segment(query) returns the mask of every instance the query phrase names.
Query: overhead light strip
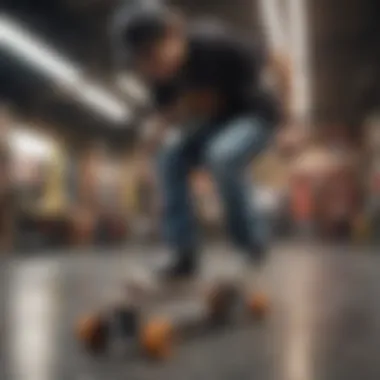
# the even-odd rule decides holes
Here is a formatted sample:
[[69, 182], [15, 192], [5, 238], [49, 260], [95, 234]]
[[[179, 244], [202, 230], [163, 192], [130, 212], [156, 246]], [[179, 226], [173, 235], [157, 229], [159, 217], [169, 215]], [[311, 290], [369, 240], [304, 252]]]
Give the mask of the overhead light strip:
[[78, 96], [82, 102], [84, 102], [90, 106], [102, 112], [103, 114], [116, 121], [122, 121], [129, 118], [131, 114], [130, 110], [127, 108], [123, 102], [119, 101], [112, 97], [105, 91], [100, 87], [93, 84], [85, 83], [84, 82], [80, 89], [78, 89]]
[[88, 106], [94, 111], [114, 122], [122, 122], [127, 120], [130, 116], [130, 111], [124, 103], [96, 84], [88, 82], [83, 79], [82, 70], [68, 60], [63, 57], [35, 38], [27, 31], [18, 25], [12, 20], [4, 16], [0, 18], [0, 45], [41, 71], [55, 82], [66, 87], [80, 101]]
[[309, 41], [308, 36], [308, 31], [306, 6], [304, 0], [288, 0], [288, 6], [290, 17], [291, 46], [293, 61], [294, 72], [293, 77], [293, 111], [298, 120], [299, 120], [308, 127], [310, 116], [311, 99], [310, 76], [310, 64], [308, 46]]
[[55, 80], [59, 81], [65, 84], [70, 83], [74, 83], [78, 81], [80, 77], [80, 70], [60, 56], [50, 51], [44, 45], [33, 39], [24, 31], [17, 27], [11, 22], [4, 18], [0, 18], [0, 43], [7, 47], [11, 52], [26, 60], [31, 64], [38, 68], [43, 68], [45, 73], [50, 76]]
[[268, 34], [269, 43], [272, 50], [278, 54], [280, 53], [283, 54], [288, 51], [289, 41], [285, 26], [284, 19], [281, 15], [281, 10], [279, 4], [276, 0], [259, 0], [259, 7], [263, 21], [265, 30]]

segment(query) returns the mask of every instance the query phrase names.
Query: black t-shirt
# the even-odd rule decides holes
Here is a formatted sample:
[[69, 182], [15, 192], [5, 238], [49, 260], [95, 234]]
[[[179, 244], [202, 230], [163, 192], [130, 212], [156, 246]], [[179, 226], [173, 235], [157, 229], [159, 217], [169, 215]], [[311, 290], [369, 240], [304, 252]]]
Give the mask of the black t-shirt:
[[189, 40], [189, 57], [185, 65], [172, 80], [152, 86], [157, 109], [161, 109], [171, 105], [177, 97], [188, 90], [205, 89], [215, 90], [225, 101], [225, 107], [220, 110], [219, 119], [227, 118], [243, 113], [261, 113], [263, 117], [274, 121], [277, 117], [277, 107], [273, 98], [261, 89], [261, 76], [265, 61], [265, 54], [254, 43], [237, 38], [224, 27], [206, 27], [199, 25], [193, 27], [188, 36]]

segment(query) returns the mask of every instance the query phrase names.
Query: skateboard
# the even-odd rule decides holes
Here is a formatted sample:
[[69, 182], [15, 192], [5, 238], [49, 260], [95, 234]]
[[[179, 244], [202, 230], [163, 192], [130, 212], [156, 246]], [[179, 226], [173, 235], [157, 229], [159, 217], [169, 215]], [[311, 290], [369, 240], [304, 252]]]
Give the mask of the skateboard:
[[[122, 292], [125, 296], [104, 307], [101, 311], [95, 312], [80, 318], [76, 326], [76, 335], [78, 340], [89, 354], [96, 355], [102, 355], [113, 352], [117, 346], [121, 352], [162, 360], [168, 358], [172, 353], [176, 343], [212, 332], [224, 327], [264, 318], [268, 310], [268, 301], [265, 295], [260, 293], [245, 291], [244, 286], [239, 281], [219, 278], [206, 282], [197, 279], [154, 283], [132, 279], [127, 279], [122, 286]], [[161, 312], [156, 311], [158, 305], [161, 306]], [[163, 304], [169, 305], [166, 309], [162, 308]]]

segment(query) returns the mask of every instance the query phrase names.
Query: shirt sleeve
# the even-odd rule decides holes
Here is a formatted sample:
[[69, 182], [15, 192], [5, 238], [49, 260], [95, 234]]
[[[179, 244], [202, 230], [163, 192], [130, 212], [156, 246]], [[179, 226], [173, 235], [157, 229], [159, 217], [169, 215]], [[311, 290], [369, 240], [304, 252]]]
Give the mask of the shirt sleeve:
[[168, 83], [155, 85], [153, 88], [153, 94], [154, 108], [159, 111], [164, 110], [171, 106], [176, 100], [180, 92], [180, 88], [179, 84], [175, 81]]

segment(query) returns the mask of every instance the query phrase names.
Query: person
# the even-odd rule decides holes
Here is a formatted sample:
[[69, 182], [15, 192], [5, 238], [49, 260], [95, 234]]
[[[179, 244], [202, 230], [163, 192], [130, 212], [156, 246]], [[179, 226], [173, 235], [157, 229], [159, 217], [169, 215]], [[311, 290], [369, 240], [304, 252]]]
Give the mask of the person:
[[[227, 224], [232, 240], [244, 253], [249, 262], [254, 264], [262, 262], [269, 243], [262, 231], [264, 222], [254, 212], [252, 205], [252, 192], [245, 170], [252, 159], [261, 153], [269, 143], [280, 117], [276, 100], [263, 84], [262, 76], [265, 65], [265, 54], [260, 46], [242, 38], [221, 23], [209, 22], [186, 23], [183, 17], [171, 9], [159, 4], [153, 5], [142, 4], [118, 11], [113, 23], [112, 36], [116, 51], [125, 67], [135, 71], [145, 82], [151, 90], [155, 114], [158, 118], [159, 137], [163, 137], [157, 156], [157, 172], [163, 211], [163, 231], [167, 242], [173, 250], [173, 259], [163, 272], [168, 279], [192, 276], [198, 271], [200, 249], [188, 180], [191, 172], [197, 165], [203, 165], [213, 176], [223, 207]], [[175, 126], [176, 133], [163, 132], [169, 126]]]

